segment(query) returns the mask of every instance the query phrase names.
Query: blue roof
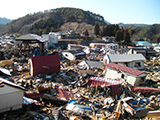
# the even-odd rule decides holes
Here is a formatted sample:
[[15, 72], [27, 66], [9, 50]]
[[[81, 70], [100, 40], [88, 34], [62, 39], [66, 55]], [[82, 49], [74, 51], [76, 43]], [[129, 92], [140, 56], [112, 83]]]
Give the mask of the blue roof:
[[137, 41], [138, 44], [149, 43], [148, 41]]

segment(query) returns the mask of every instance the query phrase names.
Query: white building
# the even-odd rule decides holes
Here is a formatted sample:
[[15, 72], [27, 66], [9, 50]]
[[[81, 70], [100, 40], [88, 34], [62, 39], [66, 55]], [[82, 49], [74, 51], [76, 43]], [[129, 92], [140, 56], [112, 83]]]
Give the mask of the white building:
[[13, 83], [9, 81], [2, 78], [0, 78], [0, 113], [3, 112], [13, 110], [20, 109], [22, 108], [23, 100], [23, 96], [25, 88], [24, 88]]
[[119, 45], [116, 43], [109, 43], [104, 46], [107, 48], [109, 48], [115, 50], [119, 49]]
[[47, 44], [46, 47], [49, 48], [54, 46], [54, 44], [58, 43], [58, 36], [57, 36], [54, 34], [50, 32], [49, 34], [43, 34], [42, 37], [47, 40]]
[[144, 67], [144, 61], [146, 61], [146, 58], [141, 54], [121, 54], [117, 55], [113, 54], [107, 54], [105, 55], [103, 60], [104, 64], [112, 63], [116, 63], [124, 65], [128, 67], [139, 69], [143, 69]]

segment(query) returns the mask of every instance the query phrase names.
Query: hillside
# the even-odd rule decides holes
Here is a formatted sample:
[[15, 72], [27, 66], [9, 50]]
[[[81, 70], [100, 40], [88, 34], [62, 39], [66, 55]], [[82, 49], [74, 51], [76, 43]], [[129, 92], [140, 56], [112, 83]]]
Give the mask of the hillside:
[[77, 32], [75, 33], [82, 33], [87, 29], [89, 33], [89, 34], [93, 34], [94, 32], [94, 26], [90, 24], [88, 24], [84, 22], [80, 23], [74, 22], [67, 22], [69, 23], [65, 23], [65, 24], [61, 26], [60, 31], [64, 32], [68, 30], [72, 30], [71, 29], [75, 31]]
[[0, 17], [0, 31], [5, 25], [6, 24], [12, 21], [11, 19], [4, 18]]
[[0, 22], [0, 31], [5, 25], [6, 24], [1, 24]]
[[45, 10], [44, 12], [40, 12], [32, 14], [29, 14], [21, 18], [14, 20], [6, 25], [5, 26], [5, 27], [1, 29], [0, 34], [1, 35], [7, 33], [11, 34], [12, 33], [19, 33], [21, 34], [34, 33], [38, 34], [41, 30], [43, 33], [47, 33], [49, 31], [59, 31], [61, 26], [69, 22], [86, 23], [92, 25], [96, 25], [94, 24], [98, 22], [101, 25], [106, 25], [106, 23], [104, 19], [101, 15], [93, 13], [89, 11], [85, 11], [81, 9], [73, 8], [56, 8], [58, 9]]
[[148, 25], [150, 26], [143, 27], [129, 26], [131, 28], [135, 31], [135, 34], [133, 34], [143, 39], [144, 37], [149, 39], [153, 42], [157, 42], [158, 39], [160, 42], [160, 24], [154, 24], [152, 25]]

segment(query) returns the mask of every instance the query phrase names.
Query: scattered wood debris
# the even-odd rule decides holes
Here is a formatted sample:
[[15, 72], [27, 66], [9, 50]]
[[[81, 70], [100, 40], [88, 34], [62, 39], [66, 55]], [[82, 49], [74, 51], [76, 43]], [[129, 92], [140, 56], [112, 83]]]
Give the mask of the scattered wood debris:
[[[24, 119], [41, 119], [48, 120], [52, 119], [61, 120], [71, 120], [92, 119], [96, 120], [115, 119], [137, 119], [154, 118], [159, 117], [159, 113], [160, 97], [159, 93], [160, 89], [160, 61], [159, 56], [154, 58], [150, 61], [146, 61], [144, 70], [147, 74], [145, 81], [139, 86], [131, 86], [127, 83], [125, 79], [111, 79], [103, 78], [105, 71], [105, 67], [99, 68], [91, 68], [87, 71], [85, 67], [79, 67], [78, 64], [82, 61], [80, 60], [69, 61], [60, 57], [59, 72], [51, 72], [46, 68], [48, 72], [38, 73], [35, 75], [30, 75], [31, 65], [28, 64], [31, 54], [30, 52], [20, 53], [18, 51], [14, 51], [12, 57], [7, 60], [1, 60], [0, 63], [2, 68], [9, 70], [11, 75], [2, 77], [16, 84], [25, 88], [23, 100], [24, 100], [23, 108], [19, 110], [10, 111], [4, 112], [0, 114], [0, 118], [5, 119], [21, 120]], [[99, 60], [103, 58], [98, 54], [100, 53], [96, 53], [90, 57], [89, 53], [84, 60], [88, 60], [94, 59]], [[56, 52], [60, 54], [60, 50]], [[49, 52], [55, 52], [50, 50]]]

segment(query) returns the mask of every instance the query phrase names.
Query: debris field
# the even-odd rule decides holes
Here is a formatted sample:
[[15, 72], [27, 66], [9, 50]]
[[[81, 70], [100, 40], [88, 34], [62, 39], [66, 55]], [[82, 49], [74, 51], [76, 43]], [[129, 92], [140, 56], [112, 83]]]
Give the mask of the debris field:
[[[0, 119], [5, 120], [80, 120], [85, 119], [90, 120], [125, 119], [146, 119], [153, 118], [152, 115], [154, 113], [160, 114], [159, 110], [160, 108], [160, 70], [160, 56], [155, 57], [149, 61], [148, 60], [144, 62], [144, 70], [147, 74], [145, 81], [139, 86], [130, 86], [124, 78], [118, 79], [114, 79], [104, 78], [105, 71], [105, 67], [88, 69], [84, 66], [77, 66], [83, 60], [94, 61], [102, 59], [99, 53], [95, 53], [93, 58], [93, 55], [88, 55], [83, 59], [71, 61], [64, 59], [62, 59], [60, 55], [60, 71], [49, 74], [39, 73], [33, 76], [30, 75], [30, 71], [31, 67], [28, 60], [32, 57], [32, 54], [28, 52], [21, 52], [10, 49], [6, 49], [4, 46], [1, 50], [7, 59], [1, 58], [0, 65], [1, 63], [1, 68], [8, 70], [10, 74], [1, 70], [0, 76], [12, 82], [17, 85], [25, 88], [24, 92], [23, 101], [23, 105], [21, 109], [10, 111], [4, 112], [0, 114]], [[47, 52], [50, 53], [55, 53], [54, 49]], [[60, 50], [56, 52], [60, 54]]]

